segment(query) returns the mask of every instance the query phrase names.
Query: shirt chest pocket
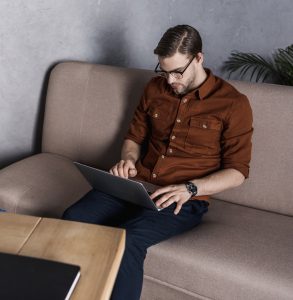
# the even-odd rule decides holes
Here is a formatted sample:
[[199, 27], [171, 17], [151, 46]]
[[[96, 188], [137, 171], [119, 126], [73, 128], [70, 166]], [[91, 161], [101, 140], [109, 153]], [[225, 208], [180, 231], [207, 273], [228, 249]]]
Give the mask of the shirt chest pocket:
[[185, 142], [185, 146], [186, 150], [192, 154], [195, 153], [207, 154], [211, 155], [215, 155], [220, 153], [220, 142], [222, 127], [222, 122], [216, 119], [198, 118], [191, 118], [189, 124], [187, 136]]

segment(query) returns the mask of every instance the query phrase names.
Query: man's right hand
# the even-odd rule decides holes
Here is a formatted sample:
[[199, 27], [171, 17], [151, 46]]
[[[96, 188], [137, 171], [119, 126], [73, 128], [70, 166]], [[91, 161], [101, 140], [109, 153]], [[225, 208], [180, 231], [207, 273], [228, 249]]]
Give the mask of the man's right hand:
[[125, 178], [137, 176], [137, 170], [135, 167], [135, 162], [132, 160], [120, 160], [120, 162], [119, 162], [110, 169], [109, 172], [113, 175]]

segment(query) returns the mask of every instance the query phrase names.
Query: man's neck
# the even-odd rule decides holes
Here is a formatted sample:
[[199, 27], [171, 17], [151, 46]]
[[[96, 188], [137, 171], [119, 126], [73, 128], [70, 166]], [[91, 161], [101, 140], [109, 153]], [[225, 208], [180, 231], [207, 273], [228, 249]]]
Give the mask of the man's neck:
[[203, 67], [199, 70], [199, 71], [194, 82], [194, 84], [193, 84], [191, 89], [189, 90], [193, 90], [196, 89], [202, 85], [206, 80], [208, 75], [207, 74]]

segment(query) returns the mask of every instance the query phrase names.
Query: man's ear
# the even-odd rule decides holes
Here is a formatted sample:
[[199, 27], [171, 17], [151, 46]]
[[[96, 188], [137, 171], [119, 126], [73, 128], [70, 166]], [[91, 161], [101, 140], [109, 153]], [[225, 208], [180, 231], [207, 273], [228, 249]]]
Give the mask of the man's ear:
[[195, 60], [196, 58], [197, 63], [203, 64], [204, 58], [204, 56], [202, 52], [198, 52], [196, 55]]

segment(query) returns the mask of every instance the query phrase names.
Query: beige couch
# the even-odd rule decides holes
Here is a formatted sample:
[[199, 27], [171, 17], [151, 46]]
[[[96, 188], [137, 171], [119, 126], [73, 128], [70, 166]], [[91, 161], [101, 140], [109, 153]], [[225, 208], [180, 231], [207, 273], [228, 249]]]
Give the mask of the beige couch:
[[[254, 113], [254, 121], [253, 152], [251, 165], [250, 178], [240, 187], [214, 196], [210, 206], [202, 224], [190, 232], [166, 241], [149, 249], [145, 265], [145, 276], [142, 299], [182, 300], [186, 299], [261, 300], [272, 300], [293, 299], [293, 175], [293, 88], [275, 85], [232, 82], [238, 89], [249, 97]], [[107, 169], [119, 159], [121, 145], [133, 112], [139, 100], [144, 85], [154, 73], [144, 70], [128, 69], [74, 62], [58, 64], [51, 73], [46, 103], [42, 145], [42, 153], [32, 156], [0, 170], [0, 208], [16, 213], [56, 217], [60, 217], [65, 208], [76, 201], [91, 188], [73, 165], [72, 160]]]

